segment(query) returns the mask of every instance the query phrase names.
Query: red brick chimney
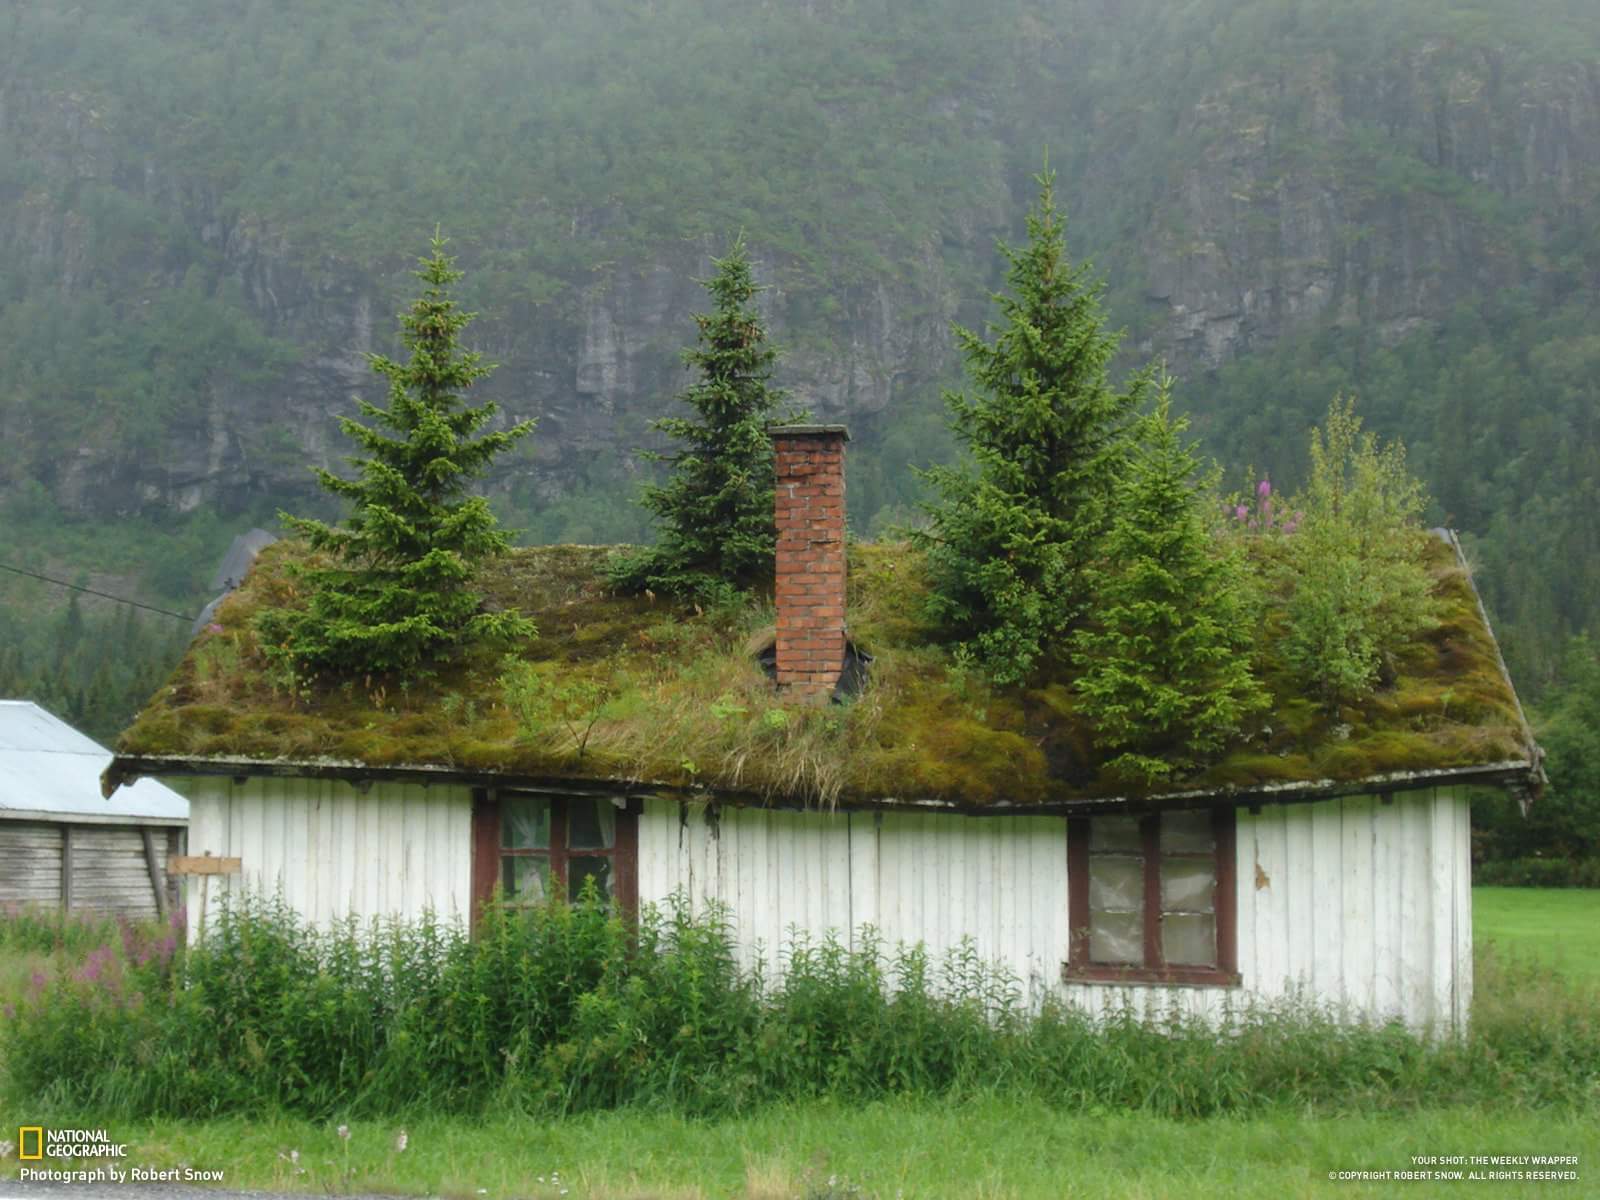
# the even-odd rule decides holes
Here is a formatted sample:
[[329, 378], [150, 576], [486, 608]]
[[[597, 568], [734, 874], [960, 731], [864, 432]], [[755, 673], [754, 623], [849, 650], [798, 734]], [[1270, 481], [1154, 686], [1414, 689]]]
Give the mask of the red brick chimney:
[[834, 692], [845, 663], [845, 520], [843, 448], [849, 436], [843, 425], [788, 425], [771, 427], [776, 469], [775, 507], [776, 529], [776, 680], [780, 691], [812, 703], [824, 703]]

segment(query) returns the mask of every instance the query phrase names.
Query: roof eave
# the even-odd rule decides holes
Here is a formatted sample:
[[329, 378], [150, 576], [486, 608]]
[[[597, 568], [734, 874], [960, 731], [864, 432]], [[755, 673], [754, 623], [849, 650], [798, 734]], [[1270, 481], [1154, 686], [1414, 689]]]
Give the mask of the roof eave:
[[189, 824], [188, 818], [131, 813], [88, 813], [42, 809], [0, 808], [0, 821], [13, 820], [53, 824], [70, 824], [183, 828]]
[[[491, 772], [427, 764], [372, 765], [350, 760], [265, 760], [245, 758], [117, 755], [102, 776], [102, 790], [108, 798], [119, 786], [142, 777], [183, 776], [341, 779], [359, 788], [386, 781], [441, 785], [507, 788], [702, 800], [715, 798], [738, 805], [789, 808], [815, 808], [802, 799], [766, 796], [753, 792], [714, 787], [689, 787], [646, 780], [570, 777]], [[1391, 772], [1355, 780], [1320, 779], [1227, 788], [1195, 788], [1155, 794], [1096, 796], [1027, 803], [991, 802], [980, 805], [964, 804], [958, 799], [883, 796], [843, 801], [838, 808], [870, 810], [946, 811], [975, 815], [1064, 815], [1135, 809], [1171, 808], [1221, 802], [1243, 806], [1296, 803], [1353, 795], [1379, 795], [1431, 786], [1499, 786], [1521, 799], [1542, 787], [1543, 775], [1536, 761], [1507, 760], [1464, 767]]]

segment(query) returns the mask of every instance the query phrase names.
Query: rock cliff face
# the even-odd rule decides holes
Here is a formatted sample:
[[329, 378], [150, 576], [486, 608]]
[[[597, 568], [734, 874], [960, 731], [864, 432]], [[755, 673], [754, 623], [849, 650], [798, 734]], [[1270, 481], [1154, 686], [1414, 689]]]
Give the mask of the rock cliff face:
[[[1495, 53], [1427, 41], [1355, 69], [1331, 55], [1270, 72], [1211, 81], [1180, 112], [1160, 172], [1143, 171], [1103, 114], [1084, 125], [1091, 170], [1063, 182], [1069, 210], [1124, 210], [1126, 237], [1091, 249], [1142, 354], [1163, 354], [1178, 374], [1212, 368], [1320, 321], [1362, 325], [1395, 340], [1437, 319], [1462, 299], [1496, 289], [1558, 290], [1575, 285], [1545, 269], [1543, 249], [1591, 219], [1600, 186], [1600, 69], [1591, 64], [1510, 71]], [[271, 346], [246, 363], [224, 354], [204, 367], [195, 420], [168, 422], [158, 443], [132, 438], [114, 413], [80, 422], [68, 439], [44, 437], [51, 404], [86, 406], [83, 395], [0, 399], [0, 429], [11, 461], [0, 465], [0, 489], [39, 479], [67, 510], [111, 515], [147, 508], [237, 510], [268, 497], [286, 499], [308, 491], [307, 463], [335, 464], [345, 448], [335, 420], [356, 393], [373, 395], [365, 353], [392, 346], [393, 314], [411, 291], [405, 257], [361, 263], [303, 250], [251, 209], [219, 200], [221, 186], [202, 171], [126, 151], [91, 99], [69, 91], [0, 86], [0, 139], [23, 157], [0, 177], [0, 252], [17, 268], [0, 305], [104, 297], [111, 311], [132, 316], [193, 280], [239, 307]], [[511, 419], [539, 418], [533, 461], [507, 466], [501, 485], [521, 474], [542, 495], [628, 472], [648, 424], [683, 381], [677, 353], [690, 338], [713, 245], [694, 239], [609, 255], [599, 233], [593, 269], [561, 278], [553, 296], [486, 311], [473, 339], [500, 367], [487, 386]], [[948, 323], [982, 323], [995, 237], [1006, 233], [1004, 205], [950, 210], [943, 243], [883, 279], [819, 297], [797, 264], [749, 232], [776, 338], [789, 347], [780, 378], [819, 419], [873, 423], [910, 404], [927, 404], [956, 365]], [[1021, 170], [987, 181], [1020, 214], [1032, 187]], [[101, 239], [108, 208], [133, 209], [141, 236]], [[1033, 152], [1017, 146], [993, 158], [1028, 163]], [[461, 264], [470, 270], [480, 247], [466, 242]]]
[[1390, 342], [1407, 335], [1470, 296], [1505, 288], [1561, 286], [1542, 275], [1535, 246], [1577, 223], [1597, 192], [1591, 164], [1600, 161], [1600, 70], [1592, 65], [1543, 69], [1511, 86], [1499, 55], [1430, 42], [1373, 69], [1351, 73], [1330, 58], [1307, 62], [1293, 75], [1234, 81], [1209, 93], [1184, 119], [1178, 141], [1194, 148], [1151, 229], [1143, 265], [1148, 316], [1145, 344], [1187, 364], [1213, 366], [1319, 319], [1378, 329]]

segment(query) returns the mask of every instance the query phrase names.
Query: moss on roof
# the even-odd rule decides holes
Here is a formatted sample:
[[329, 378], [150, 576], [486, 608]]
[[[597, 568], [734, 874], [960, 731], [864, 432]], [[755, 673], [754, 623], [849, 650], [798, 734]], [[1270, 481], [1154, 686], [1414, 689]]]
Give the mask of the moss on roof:
[[[274, 675], [256, 639], [252, 618], [263, 606], [295, 604], [299, 585], [290, 566], [307, 552], [294, 542], [271, 546], [118, 744], [121, 755], [357, 762], [375, 767], [430, 766], [491, 773], [719, 787], [806, 802], [937, 800], [968, 806], [1039, 803], [1128, 794], [1127, 783], [1100, 772], [1092, 736], [1076, 714], [1069, 680], [1029, 689], [994, 690], [959, 667], [922, 618], [926, 585], [917, 553], [901, 544], [854, 544], [849, 553], [848, 623], [854, 643], [874, 657], [868, 686], [850, 703], [819, 708], [782, 703], [756, 658], [772, 641], [770, 604], [723, 612], [686, 612], [666, 602], [608, 594], [600, 571], [610, 547], [562, 546], [517, 550], [487, 569], [480, 582], [491, 603], [520, 609], [536, 620], [540, 636], [509, 654], [471, 646], [424, 680], [305, 685]], [[1284, 782], [1364, 779], [1391, 772], [1422, 772], [1529, 759], [1524, 725], [1470, 582], [1452, 546], [1439, 540], [1428, 551], [1441, 623], [1400, 657], [1392, 684], [1359, 706], [1328, 714], [1302, 695], [1273, 650], [1282, 633], [1282, 611], [1268, 613], [1261, 668], [1276, 701], [1221, 761], [1181, 784], [1185, 789], [1232, 790]]]

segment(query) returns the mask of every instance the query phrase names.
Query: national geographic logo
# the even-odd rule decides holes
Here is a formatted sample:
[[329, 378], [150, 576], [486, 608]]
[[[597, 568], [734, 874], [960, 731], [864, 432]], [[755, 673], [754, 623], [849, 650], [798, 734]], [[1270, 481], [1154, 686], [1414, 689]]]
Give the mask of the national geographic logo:
[[75, 1159], [110, 1159], [127, 1157], [127, 1145], [111, 1141], [107, 1131], [103, 1129], [58, 1129], [39, 1126], [31, 1126], [18, 1129], [18, 1159], [25, 1161], [39, 1161], [47, 1157], [58, 1160]]

